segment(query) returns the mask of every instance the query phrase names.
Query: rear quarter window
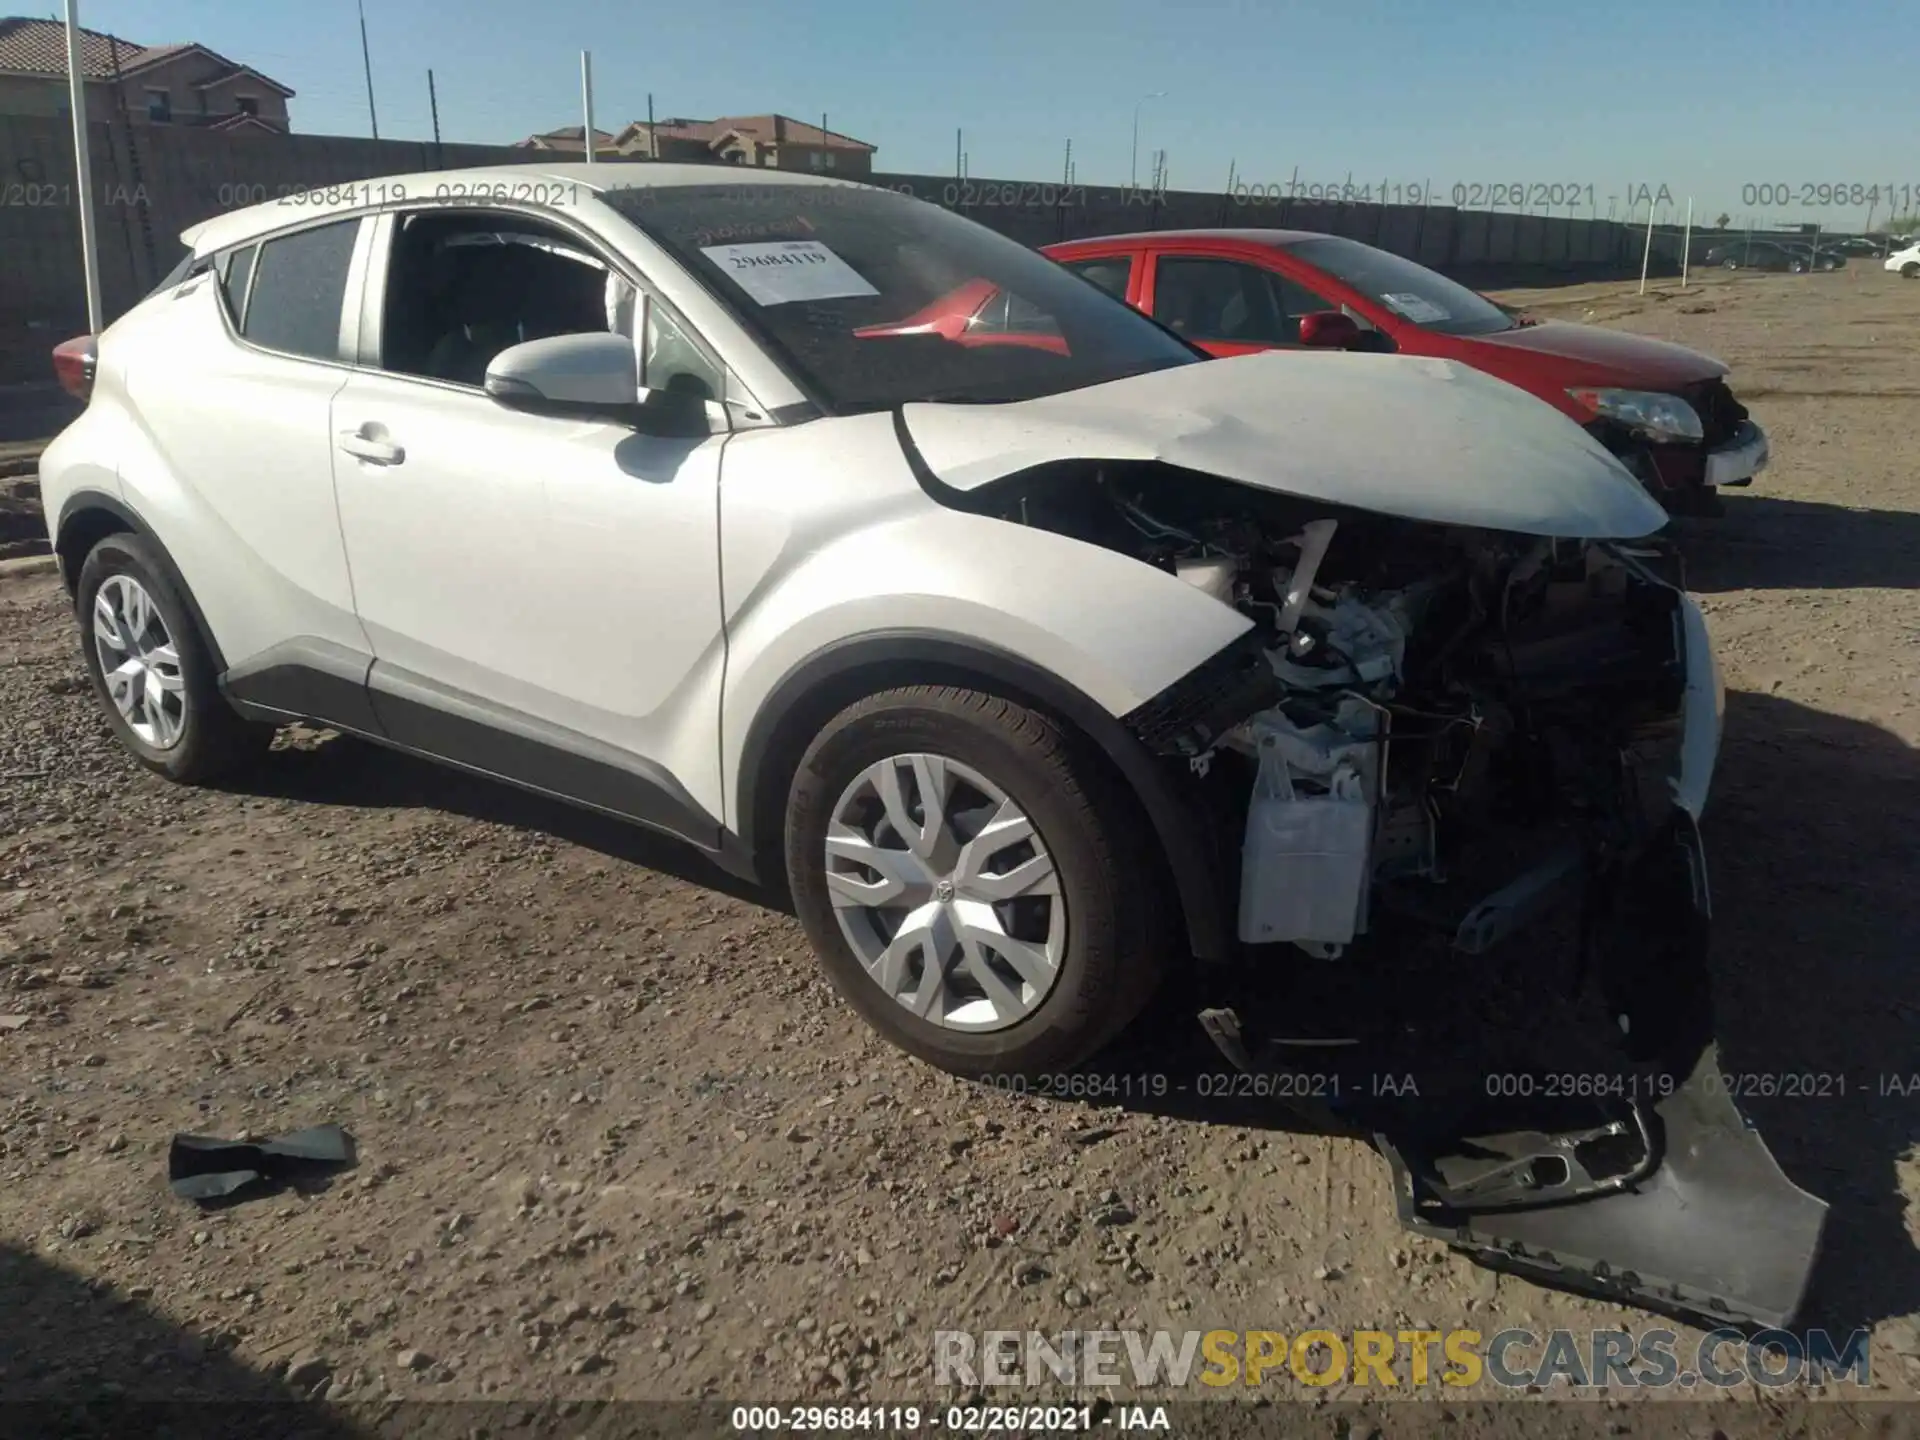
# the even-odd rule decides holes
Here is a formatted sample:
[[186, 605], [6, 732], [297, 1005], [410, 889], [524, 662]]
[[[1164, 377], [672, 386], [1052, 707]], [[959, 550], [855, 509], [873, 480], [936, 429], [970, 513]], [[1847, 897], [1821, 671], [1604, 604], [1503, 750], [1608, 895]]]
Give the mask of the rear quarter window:
[[238, 327], [244, 319], [248, 284], [258, 252], [258, 246], [248, 246], [219, 257], [216, 266], [222, 295], [234, 324]]

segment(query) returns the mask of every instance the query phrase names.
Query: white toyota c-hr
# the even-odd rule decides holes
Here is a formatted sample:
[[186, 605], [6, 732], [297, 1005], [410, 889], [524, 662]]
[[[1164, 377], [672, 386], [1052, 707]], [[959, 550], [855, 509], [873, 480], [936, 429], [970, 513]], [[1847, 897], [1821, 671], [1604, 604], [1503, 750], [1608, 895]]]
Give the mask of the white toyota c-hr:
[[[1719, 742], [1720, 688], [1699, 611], [1642, 544], [1666, 516], [1599, 443], [1522, 391], [1445, 361], [1281, 352], [1214, 362], [1074, 272], [957, 215], [892, 191], [798, 175], [599, 165], [393, 177], [223, 215], [189, 231], [181, 268], [100, 337], [60, 347], [58, 368], [91, 403], [42, 461], [49, 524], [107, 721], [145, 766], [191, 783], [259, 758], [276, 724], [302, 718], [678, 835], [740, 874], [785, 885], [823, 964], [849, 1002], [898, 1045], [960, 1073], [1049, 1071], [1082, 1060], [1130, 1020], [1177, 958], [1349, 959], [1425, 936], [1456, 955], [1486, 954], [1567, 893], [1638, 928], [1611, 968], [1621, 1022], [1671, 1003], [1672, 952], [1697, 945], [1707, 897], [1695, 826]], [[964, 323], [898, 324], [969, 284], [1001, 300]]]

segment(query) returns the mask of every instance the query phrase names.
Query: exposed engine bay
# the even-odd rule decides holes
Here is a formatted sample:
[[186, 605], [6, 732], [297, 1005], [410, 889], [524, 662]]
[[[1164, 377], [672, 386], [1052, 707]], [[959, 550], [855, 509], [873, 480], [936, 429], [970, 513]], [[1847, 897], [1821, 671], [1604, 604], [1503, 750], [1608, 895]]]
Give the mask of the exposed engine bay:
[[[1362, 1070], [1409, 1064], [1410, 1027], [1359, 1040], [1262, 1040], [1245, 1004], [1205, 1009], [1200, 1022], [1219, 1052], [1246, 1072], [1296, 1068], [1300, 1043], [1351, 1044], [1340, 1121], [1373, 1140], [1392, 1168], [1400, 1221], [1501, 1267], [1679, 1312], [1783, 1325], [1802, 1300], [1817, 1250], [1826, 1206], [1788, 1181], [1726, 1093], [1716, 1088], [1706, 952], [1709, 912], [1705, 864], [1684, 779], [1691, 705], [1689, 650], [1706, 638], [1662, 544], [1553, 540], [1347, 511], [1156, 463], [1048, 466], [974, 498], [982, 510], [1129, 554], [1209, 593], [1253, 620], [1251, 632], [1124, 719], [1150, 751], [1182, 772], [1217, 834], [1216, 856], [1237, 908], [1237, 930], [1256, 971], [1366, 973], [1374, 994], [1331, 1009], [1343, 1016], [1379, 1009], [1381, 980], [1399, 977], [1412, 1011], [1471, 980], [1548, 971], [1555, 948], [1570, 952], [1569, 989], [1598, 988], [1605, 1018], [1586, 1028], [1529, 994], [1506, 1023], [1589, 1084], [1580, 1096], [1485, 1084], [1518, 1064], [1495, 1049], [1437, 1046], [1458, 1084], [1418, 1107], [1351, 1102]], [[1428, 971], [1394, 969], [1408, 949], [1438, 952]], [[1294, 1025], [1297, 985], [1276, 1023]]]
[[1386, 910], [1447, 930], [1460, 952], [1483, 954], [1578, 880], [1626, 862], [1659, 832], [1671, 809], [1686, 678], [1676, 589], [1659, 579], [1662, 552], [1438, 527], [1316, 506], [1150, 465], [1108, 468], [1064, 504], [1030, 493], [1018, 501], [1025, 520], [1136, 555], [1236, 607], [1256, 623], [1244, 644], [1130, 718], [1149, 747], [1212, 782], [1217, 767], [1232, 780], [1206, 786], [1242, 832], [1237, 928], [1247, 944], [1289, 943], [1317, 957], [1335, 958]]

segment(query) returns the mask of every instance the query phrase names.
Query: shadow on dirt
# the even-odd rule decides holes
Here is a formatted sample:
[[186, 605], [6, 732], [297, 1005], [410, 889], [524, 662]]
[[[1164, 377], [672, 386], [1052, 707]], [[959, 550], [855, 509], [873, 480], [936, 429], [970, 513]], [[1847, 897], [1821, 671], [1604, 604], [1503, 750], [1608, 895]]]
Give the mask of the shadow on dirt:
[[1671, 532], [1684, 548], [1688, 588], [1703, 593], [1753, 589], [1920, 588], [1920, 512], [1859, 509], [1734, 491], [1726, 493], [1723, 517], [1676, 520]]
[[1715, 978], [1722, 1060], [1747, 1112], [1790, 1175], [1833, 1207], [1804, 1323], [1853, 1326], [1920, 1310], [1920, 1254], [1908, 1230], [1900, 1182], [1920, 1137], [1920, 854], [1920, 752], [1882, 728], [1765, 695], [1730, 694], [1719, 776], [1706, 820], [1716, 915]]
[[138, 1434], [208, 1440], [274, 1435], [282, 1440], [351, 1440], [363, 1432], [345, 1420], [308, 1403], [288, 1385], [237, 1360], [222, 1345], [186, 1331], [131, 1297], [93, 1286], [81, 1275], [5, 1244], [0, 1246], [0, 1430], [12, 1435], [111, 1436]]
[[788, 913], [785, 895], [748, 884], [711, 863], [694, 847], [630, 823], [349, 737], [331, 737], [313, 747], [275, 750], [268, 763], [230, 783], [235, 792], [295, 800], [303, 803], [373, 809], [426, 808], [542, 834], [754, 904]]

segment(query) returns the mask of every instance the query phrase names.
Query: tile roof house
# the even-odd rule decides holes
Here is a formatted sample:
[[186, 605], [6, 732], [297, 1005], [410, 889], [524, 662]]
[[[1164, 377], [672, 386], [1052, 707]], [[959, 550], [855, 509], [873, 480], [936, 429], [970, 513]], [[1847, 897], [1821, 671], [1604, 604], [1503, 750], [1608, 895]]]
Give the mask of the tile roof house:
[[[80, 34], [80, 54], [89, 118], [98, 122], [123, 118], [134, 124], [193, 126], [228, 131], [286, 133], [290, 127], [286, 102], [295, 91], [258, 71], [195, 42], [147, 46], [83, 28]], [[65, 25], [54, 20], [0, 17], [0, 115], [65, 115], [68, 105]]]
[[[610, 137], [596, 131], [596, 153], [624, 159], [656, 159], [664, 161], [722, 163], [863, 177], [871, 175], [875, 145], [778, 114], [699, 120], [678, 117], [632, 122]], [[520, 146], [583, 154], [581, 125], [529, 137]]]
[[[582, 124], [534, 135], [518, 143], [518, 148], [528, 148], [573, 156], [583, 156], [585, 151], [583, 137], [586, 129]], [[615, 137], [612, 133], [595, 128], [595, 151], [597, 155], [613, 153]]]

